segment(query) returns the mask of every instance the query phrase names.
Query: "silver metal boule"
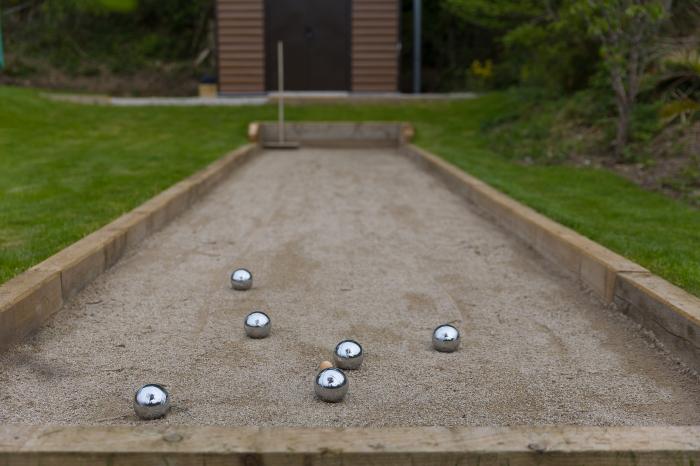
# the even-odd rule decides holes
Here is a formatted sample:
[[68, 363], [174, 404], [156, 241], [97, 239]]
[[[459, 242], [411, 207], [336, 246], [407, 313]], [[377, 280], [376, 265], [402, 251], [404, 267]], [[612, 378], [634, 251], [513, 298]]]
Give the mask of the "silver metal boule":
[[271, 320], [268, 315], [260, 311], [254, 311], [247, 315], [244, 321], [244, 326], [247, 336], [254, 338], [264, 338], [269, 335], [271, 327]]
[[319, 372], [315, 379], [314, 389], [317, 397], [324, 401], [334, 403], [342, 401], [347, 393], [349, 385], [349, 381], [341, 369], [334, 368], [327, 368]]
[[358, 369], [362, 364], [364, 356], [363, 348], [357, 341], [348, 339], [349, 340], [344, 340], [337, 344], [334, 351], [334, 362], [338, 368], [351, 370]]
[[460, 334], [457, 328], [448, 324], [439, 325], [433, 332], [432, 339], [433, 346], [437, 351], [444, 352], [453, 352], [458, 349], [460, 340]]
[[233, 271], [231, 275], [231, 285], [233, 289], [238, 290], [249, 290], [252, 286], [253, 280], [252, 273], [248, 270], [244, 268], [240, 268]]
[[168, 392], [163, 386], [156, 384], [147, 384], [136, 391], [133, 404], [135, 413], [140, 419], [149, 420], [160, 418], [166, 415], [170, 407], [170, 398]]

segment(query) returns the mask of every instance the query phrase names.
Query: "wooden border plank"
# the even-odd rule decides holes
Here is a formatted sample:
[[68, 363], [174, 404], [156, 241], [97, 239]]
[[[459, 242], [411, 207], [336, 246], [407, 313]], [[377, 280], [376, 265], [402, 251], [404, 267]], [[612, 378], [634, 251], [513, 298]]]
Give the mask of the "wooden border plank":
[[[671, 354], [690, 365], [695, 370], [700, 372], [700, 303], [684, 291], [655, 275], [648, 273], [640, 273], [620, 272], [617, 276], [614, 293], [614, 298], [617, 308], [647, 329], [651, 330], [657, 338]], [[687, 361], [696, 361], [696, 366], [692, 365]]]
[[32, 268], [7, 282], [0, 289], [0, 350], [7, 348], [12, 344], [23, 340], [31, 330], [39, 326], [63, 305], [63, 297], [60, 272], [53, 270], [41, 270]]
[[47, 426], [42, 427], [0, 426], [0, 463], [5, 466], [62, 465], [123, 465], [136, 466], [157, 464], [228, 465], [401, 465], [410, 464], [441, 465], [445, 464], [516, 465], [691, 465], [700, 461], [700, 426], [642, 427], [468, 427], [456, 428], [434, 427], [388, 428], [277, 428], [190, 426], [118, 426], [107, 427]]
[[[398, 147], [412, 137], [413, 131], [411, 124], [403, 122], [314, 122], [310, 121], [300, 122], [293, 121], [285, 123], [285, 134], [287, 139], [298, 142], [307, 147]], [[251, 122], [248, 127], [248, 139], [263, 144], [270, 141], [276, 141], [278, 136], [277, 128], [278, 122]]]

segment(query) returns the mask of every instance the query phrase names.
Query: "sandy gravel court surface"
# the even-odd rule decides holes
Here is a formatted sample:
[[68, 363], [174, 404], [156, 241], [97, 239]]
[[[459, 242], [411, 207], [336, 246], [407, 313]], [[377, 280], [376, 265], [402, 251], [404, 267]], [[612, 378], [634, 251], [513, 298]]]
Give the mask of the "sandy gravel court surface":
[[[136, 424], [131, 404], [134, 390], [148, 381], [166, 384], [173, 398], [172, 414], [154, 423], [187, 424], [321, 426], [586, 424], [595, 425], [700, 424], [700, 383], [647, 341], [635, 325], [614, 311], [607, 309], [595, 298], [447, 189], [443, 184], [392, 150], [345, 150], [307, 149], [265, 153], [248, 162], [181, 217], [134, 249], [75, 298], [26, 343], [0, 355], [0, 423]], [[358, 339], [367, 353], [362, 370], [349, 372], [350, 390], [344, 403], [333, 405], [315, 400], [312, 385], [317, 363], [330, 357], [333, 346], [344, 337]], [[462, 347], [456, 354], [441, 354], [430, 349], [431, 329], [447, 321], [462, 329]], [[273, 320], [272, 336], [262, 341], [244, 337], [242, 318], [256, 308], [267, 312]], [[249, 268], [255, 275], [254, 289], [244, 292], [231, 291], [227, 276], [235, 265]]]

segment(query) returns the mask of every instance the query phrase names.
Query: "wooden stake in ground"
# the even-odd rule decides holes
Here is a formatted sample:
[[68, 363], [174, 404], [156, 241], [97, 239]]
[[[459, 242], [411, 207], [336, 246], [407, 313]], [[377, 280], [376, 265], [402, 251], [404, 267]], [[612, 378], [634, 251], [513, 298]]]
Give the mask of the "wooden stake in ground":
[[299, 148], [299, 142], [289, 142], [285, 141], [284, 121], [284, 55], [283, 44], [282, 40], [277, 42], [278, 74], [278, 140], [275, 142], [268, 142], [264, 143], [264, 148], [277, 149], [295, 149]]

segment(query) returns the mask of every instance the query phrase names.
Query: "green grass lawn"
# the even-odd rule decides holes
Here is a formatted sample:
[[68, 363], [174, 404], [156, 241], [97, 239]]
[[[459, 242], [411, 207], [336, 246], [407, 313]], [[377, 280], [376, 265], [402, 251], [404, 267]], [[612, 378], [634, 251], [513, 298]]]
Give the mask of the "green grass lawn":
[[[125, 108], [87, 106], [46, 101], [34, 91], [0, 86], [0, 283], [5, 281], [132, 208], [244, 142], [248, 121], [275, 118], [274, 106], [189, 108], [161, 107]], [[643, 190], [616, 175], [600, 170], [560, 166], [524, 166], [491, 152], [488, 139], [480, 133], [482, 123], [509, 109], [513, 103], [507, 94], [491, 94], [471, 101], [374, 105], [323, 105], [295, 106], [288, 109], [288, 118], [298, 120], [404, 120], [414, 122], [417, 128], [417, 144], [441, 156], [533, 208], [628, 257], [696, 295], [700, 295], [700, 212], [682, 203]]]

